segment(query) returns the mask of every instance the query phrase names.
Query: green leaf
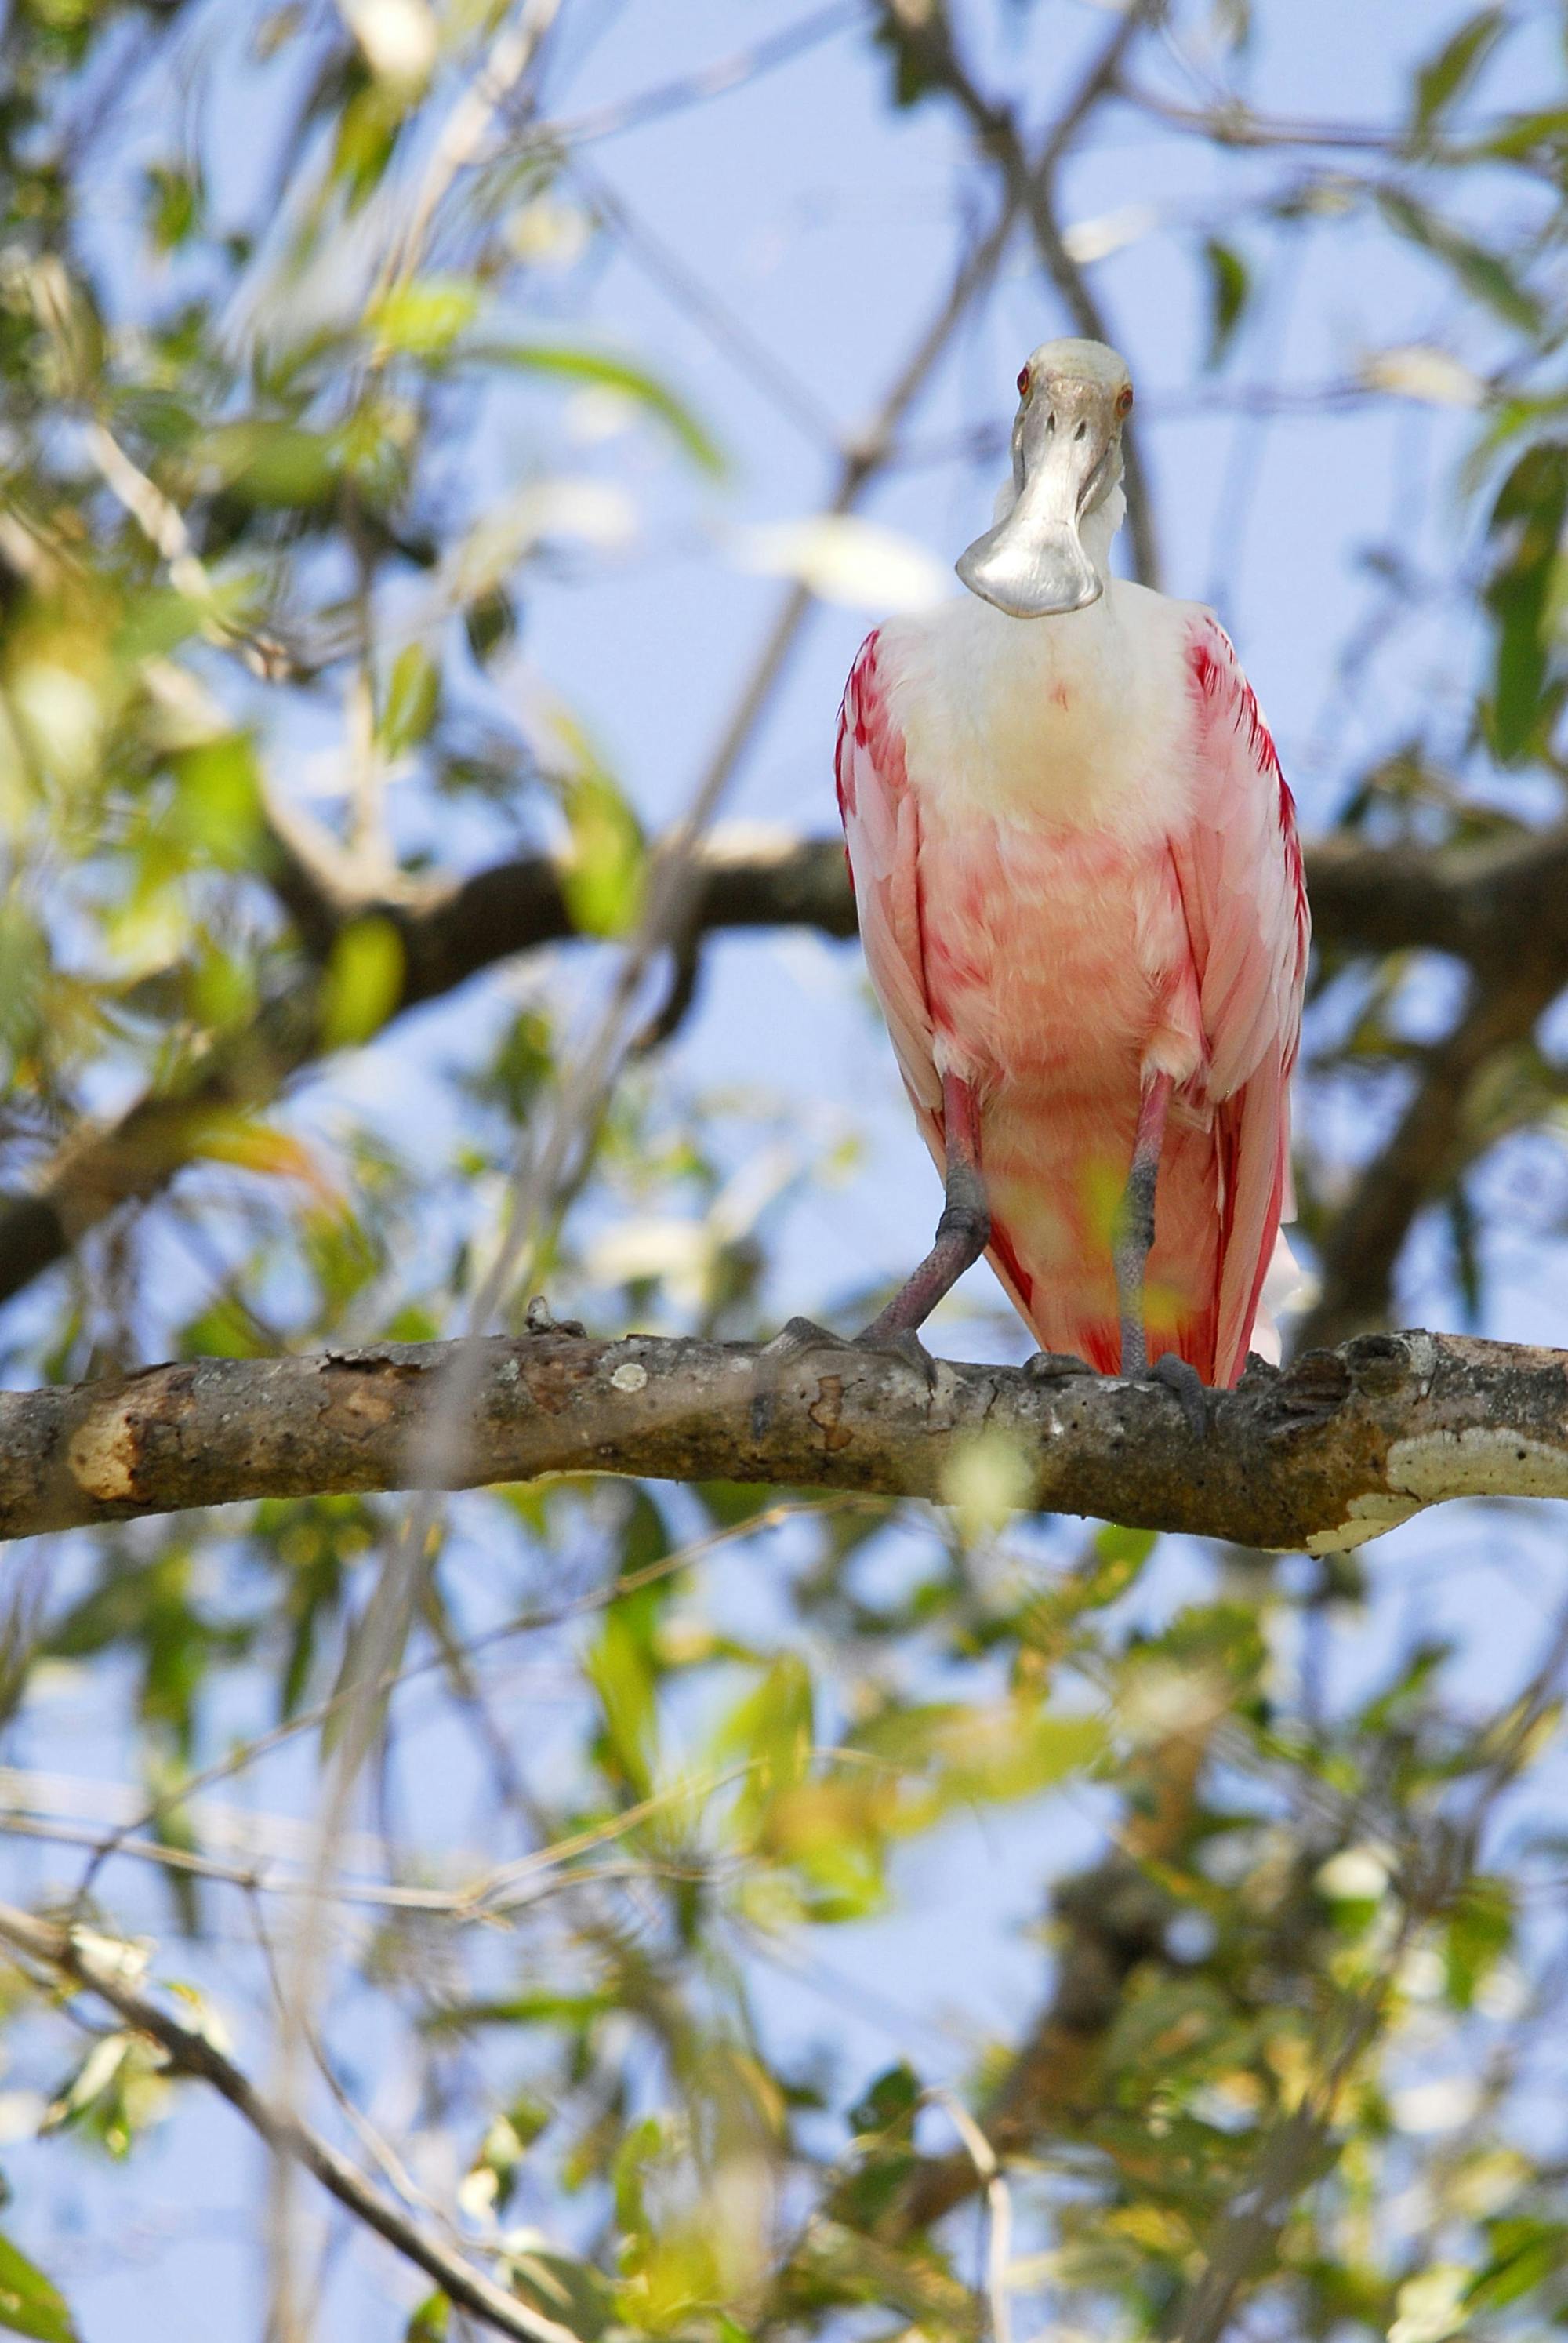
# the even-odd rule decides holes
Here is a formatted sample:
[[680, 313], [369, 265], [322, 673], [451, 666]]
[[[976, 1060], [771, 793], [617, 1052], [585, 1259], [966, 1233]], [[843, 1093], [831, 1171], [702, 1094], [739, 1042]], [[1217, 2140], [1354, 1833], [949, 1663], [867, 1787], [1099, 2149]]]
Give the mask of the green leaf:
[[1494, 2220], [1486, 2226], [1491, 2258], [1473, 2281], [1464, 2298], [1467, 2309], [1478, 2313], [1492, 2313], [1515, 2301], [1562, 2268], [1568, 2258], [1568, 2227], [1529, 2217], [1513, 2217]]
[[1430, 130], [1469, 87], [1508, 28], [1507, 11], [1499, 5], [1483, 9], [1462, 24], [1416, 75], [1413, 124], [1418, 130]]
[[1211, 236], [1203, 242], [1202, 252], [1208, 280], [1210, 320], [1210, 339], [1203, 364], [1211, 370], [1223, 362], [1244, 312], [1251, 290], [1250, 272], [1242, 256], [1231, 246]]
[[1490, 733], [1494, 752], [1504, 764], [1521, 759], [1536, 735], [1546, 708], [1549, 659], [1549, 616], [1568, 503], [1568, 445], [1543, 442], [1528, 449], [1513, 467], [1498, 495], [1490, 521], [1490, 533], [1510, 540], [1484, 595], [1498, 628]]
[[513, 2289], [523, 2300], [584, 2339], [584, 2343], [597, 2343], [609, 2323], [613, 2300], [607, 2280], [590, 2266], [554, 2251], [535, 2249], [509, 2256], [509, 2274]]
[[610, 776], [594, 767], [572, 776], [564, 789], [565, 809], [571, 833], [571, 858], [563, 878], [563, 891], [575, 928], [586, 936], [612, 937], [628, 932], [640, 907], [645, 857], [640, 827], [627, 799]]
[[77, 2330], [66, 2303], [52, 2282], [5, 2237], [0, 2235], [0, 2328], [38, 2339], [38, 2343], [76, 2343]]
[[894, 105], [905, 110], [941, 85], [932, 64], [890, 14], [882, 16], [872, 32], [873, 45], [889, 52], [892, 71], [892, 90]]
[[426, 2298], [415, 2309], [405, 2330], [404, 2343], [443, 2343], [449, 2333], [450, 2303], [447, 2295], [437, 2291]]
[[478, 312], [480, 287], [468, 278], [430, 275], [395, 287], [371, 307], [366, 320], [381, 353], [395, 351], [417, 357], [437, 357], [447, 352]]
[[464, 627], [470, 650], [477, 663], [483, 667], [514, 640], [517, 629], [517, 608], [504, 587], [495, 584], [465, 606], [463, 616]]
[[1529, 335], [1536, 336], [1543, 330], [1543, 312], [1534, 296], [1518, 281], [1512, 266], [1406, 194], [1390, 187], [1378, 190], [1377, 204], [1392, 229], [1444, 263], [1467, 292], [1511, 326]]
[[350, 922], [335, 939], [322, 980], [320, 1001], [320, 1043], [324, 1051], [361, 1045], [377, 1032], [392, 1012], [402, 992], [406, 959], [402, 939], [391, 920], [377, 914]]
[[848, 2121], [853, 2135], [880, 2135], [911, 2120], [920, 2105], [923, 2087], [918, 2076], [907, 2062], [900, 2061], [875, 2077], [860, 2098], [849, 2111]]
[[1476, 1990], [1511, 1946], [1513, 1932], [1513, 1895], [1506, 1880], [1479, 1875], [1467, 1881], [1448, 1917], [1443, 1949], [1446, 1987], [1450, 2000], [1460, 2009], [1468, 2010], [1473, 2006]]
[[331, 437], [287, 422], [252, 418], [217, 427], [200, 442], [196, 456], [219, 484], [256, 505], [288, 508], [311, 507], [323, 503], [335, 489], [338, 470], [338, 452]]
[[715, 478], [727, 469], [723, 453], [693, 412], [653, 374], [633, 363], [570, 346], [488, 341], [464, 345], [463, 357], [622, 392], [643, 407], [663, 423], [698, 468]]
[[157, 251], [167, 253], [186, 242], [202, 223], [203, 193], [199, 176], [185, 166], [152, 165], [146, 173], [146, 206], [148, 231]]
[[186, 749], [171, 760], [176, 781], [175, 828], [188, 844], [225, 870], [238, 870], [252, 865], [262, 832], [261, 789], [253, 746], [247, 735], [236, 733]]
[[377, 746], [388, 760], [400, 757], [428, 736], [439, 703], [441, 678], [438, 663], [420, 643], [408, 643], [393, 662], [377, 729]]
[[646, 1638], [629, 1604], [617, 1604], [607, 1615], [599, 1637], [585, 1661], [585, 1672], [598, 1694], [604, 1723], [603, 1755], [608, 1769], [640, 1799], [651, 1792], [658, 1742], [658, 1716], [654, 1672]]
[[738, 1704], [722, 1726], [718, 1742], [721, 1754], [748, 1760], [750, 1767], [743, 1805], [759, 1806], [771, 1796], [793, 1787], [804, 1780], [810, 1765], [814, 1743], [813, 1694], [809, 1670], [796, 1654], [785, 1654], [775, 1659], [755, 1688]]

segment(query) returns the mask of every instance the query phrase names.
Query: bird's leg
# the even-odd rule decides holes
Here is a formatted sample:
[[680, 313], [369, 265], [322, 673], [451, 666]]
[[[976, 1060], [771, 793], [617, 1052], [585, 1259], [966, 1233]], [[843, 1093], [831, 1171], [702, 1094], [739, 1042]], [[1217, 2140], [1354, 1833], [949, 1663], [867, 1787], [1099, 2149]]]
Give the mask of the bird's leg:
[[1145, 1300], [1146, 1268], [1155, 1234], [1156, 1190], [1168, 1109], [1173, 1084], [1171, 1076], [1159, 1073], [1145, 1086], [1141, 1100], [1131, 1165], [1116, 1219], [1113, 1240], [1113, 1259], [1121, 1321], [1121, 1366], [1124, 1376], [1146, 1372], [1148, 1365]]
[[855, 1340], [862, 1347], [899, 1349], [911, 1356], [925, 1356], [917, 1338], [919, 1329], [967, 1269], [979, 1260], [990, 1240], [990, 1217], [980, 1161], [979, 1106], [972, 1085], [950, 1073], [943, 1078], [942, 1090], [946, 1152], [945, 1202], [932, 1247], [894, 1298]]
[[1196, 1436], [1202, 1437], [1207, 1430], [1204, 1387], [1197, 1371], [1173, 1353], [1165, 1353], [1151, 1370], [1148, 1358], [1145, 1286], [1147, 1265], [1154, 1239], [1157, 1182], [1173, 1077], [1158, 1073], [1143, 1091], [1140, 1106], [1131, 1165], [1115, 1223], [1113, 1258], [1120, 1311], [1121, 1373], [1125, 1376], [1151, 1376], [1172, 1388]]
[[[918, 1330], [966, 1269], [980, 1258], [990, 1240], [990, 1213], [980, 1168], [979, 1110], [972, 1087], [959, 1077], [944, 1076], [942, 1090], [947, 1160], [946, 1200], [931, 1250], [887, 1307], [852, 1342], [856, 1348], [892, 1352], [933, 1381], [936, 1367], [919, 1339]], [[803, 1317], [791, 1318], [766, 1349], [772, 1359], [779, 1362], [810, 1349], [847, 1347], [839, 1338]]]

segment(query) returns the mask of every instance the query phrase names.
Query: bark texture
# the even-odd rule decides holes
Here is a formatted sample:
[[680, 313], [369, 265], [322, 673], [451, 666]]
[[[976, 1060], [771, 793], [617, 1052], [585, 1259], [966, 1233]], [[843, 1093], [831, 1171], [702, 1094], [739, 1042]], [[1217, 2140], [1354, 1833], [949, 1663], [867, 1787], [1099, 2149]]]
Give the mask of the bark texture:
[[[1465, 1495], [1568, 1496], [1568, 1353], [1427, 1333], [1361, 1336], [1336, 1352], [1308, 1352], [1284, 1374], [1254, 1363], [1236, 1393], [1212, 1396], [1201, 1435], [1164, 1385], [1097, 1377], [1068, 1362], [1015, 1369], [939, 1362], [932, 1383], [900, 1359], [842, 1345], [788, 1351], [638, 1336], [607, 1342], [560, 1332], [480, 1340], [480, 1378], [441, 1485], [467, 1487], [567, 1472], [806, 1485], [945, 1499], [984, 1442], [1021, 1499], [1036, 1507], [1283, 1550], [1353, 1546], [1435, 1502]], [[156, 1367], [128, 1378], [0, 1395], [0, 1534], [13, 1537], [265, 1496], [408, 1488], [458, 1344], [410, 1344], [254, 1361], [212, 1359]]]

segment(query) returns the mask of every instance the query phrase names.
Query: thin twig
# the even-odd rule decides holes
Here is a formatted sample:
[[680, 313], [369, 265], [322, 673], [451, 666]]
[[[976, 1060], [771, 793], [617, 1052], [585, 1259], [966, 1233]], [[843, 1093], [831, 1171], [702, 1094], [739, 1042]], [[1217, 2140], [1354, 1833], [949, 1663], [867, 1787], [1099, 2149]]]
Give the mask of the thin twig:
[[57, 1927], [10, 1905], [0, 1905], [0, 1940], [72, 1986], [93, 1994], [137, 2031], [157, 2043], [174, 2070], [206, 2082], [239, 2113], [276, 2158], [308, 2170], [332, 2197], [439, 2286], [453, 2303], [496, 2329], [531, 2343], [579, 2343], [570, 2329], [532, 2309], [430, 2235], [384, 2197], [346, 2157], [295, 2113], [265, 2098], [241, 2069], [205, 2035], [174, 2018], [133, 1982], [134, 1966], [88, 1930]]

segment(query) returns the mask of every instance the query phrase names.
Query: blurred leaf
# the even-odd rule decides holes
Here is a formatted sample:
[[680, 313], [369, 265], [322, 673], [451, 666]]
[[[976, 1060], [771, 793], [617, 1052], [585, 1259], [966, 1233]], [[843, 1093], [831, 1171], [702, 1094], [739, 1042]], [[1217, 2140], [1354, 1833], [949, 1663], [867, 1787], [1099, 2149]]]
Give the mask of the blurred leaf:
[[1413, 122], [1417, 130], [1429, 130], [1436, 126], [1443, 114], [1465, 94], [1509, 27], [1508, 11], [1503, 6], [1486, 7], [1461, 24], [1415, 76]]
[[895, 106], [907, 109], [942, 86], [932, 61], [923, 55], [918, 43], [911, 41], [891, 13], [879, 15], [872, 27], [873, 45], [888, 52], [892, 70], [891, 88]]
[[1491, 251], [1407, 193], [1386, 186], [1377, 191], [1377, 202], [1389, 225], [1398, 233], [1444, 263], [1465, 291], [1493, 311], [1504, 323], [1533, 337], [1543, 330], [1543, 314], [1538, 299], [1522, 282], [1513, 260]]
[[324, 1051], [362, 1045], [382, 1028], [401, 997], [405, 970], [405, 950], [400, 934], [391, 920], [377, 913], [350, 922], [336, 936], [322, 980], [320, 1003], [320, 1043]]
[[464, 611], [464, 627], [470, 649], [477, 664], [484, 666], [512, 643], [517, 632], [517, 608], [503, 586], [496, 585], [466, 605]]
[[36, 2339], [38, 2343], [77, 2343], [77, 2331], [67, 2306], [55, 2287], [9, 2239], [0, 2235], [0, 2328]]
[[1462, 2011], [1473, 2008], [1477, 1990], [1513, 1943], [1514, 1894], [1506, 1879], [1482, 1875], [1466, 1881], [1448, 1916], [1442, 1946], [1448, 1998]]
[[393, 664], [377, 728], [377, 745], [386, 759], [395, 760], [425, 739], [430, 730], [439, 703], [441, 678], [438, 663], [422, 644], [410, 642], [399, 652]]
[[1548, 672], [1548, 614], [1568, 507], [1568, 445], [1543, 441], [1521, 456], [1498, 493], [1488, 528], [1492, 538], [1503, 539], [1502, 557], [1487, 586], [1485, 598], [1498, 627], [1491, 727], [1493, 750], [1504, 764], [1520, 759], [1538, 734], [1543, 717]]
[[638, 1799], [651, 1793], [658, 1741], [656, 1680], [651, 1650], [635, 1598], [611, 1606], [598, 1638], [585, 1658], [585, 1674], [598, 1694], [604, 1724], [603, 1757], [609, 1769]]
[[586, 935], [609, 937], [626, 934], [635, 921], [641, 902], [644, 876], [643, 840], [635, 813], [613, 779], [601, 770], [591, 767], [572, 776], [564, 786], [564, 802], [571, 836], [571, 857], [563, 876], [563, 891], [575, 929]]
[[159, 165], [149, 166], [146, 175], [148, 223], [153, 243], [159, 251], [167, 253], [186, 242], [202, 223], [203, 196], [199, 176], [185, 165]]
[[1490, 2258], [1473, 2279], [1464, 2296], [1465, 2309], [1482, 2318], [1514, 2303], [1568, 2265], [1568, 2225], [1522, 2216], [1497, 2219], [1486, 2225]]
[[1233, 247], [1211, 236], [1201, 246], [1208, 282], [1210, 332], [1204, 364], [1211, 371], [1222, 364], [1243, 317], [1251, 291], [1251, 277], [1245, 260]]
[[249, 868], [255, 860], [263, 826], [261, 793], [254, 750], [249, 737], [236, 732], [183, 750], [172, 760], [176, 786], [176, 809], [178, 829], [189, 842], [220, 867], [236, 870]]
[[583, 2343], [597, 2343], [609, 2324], [613, 2307], [610, 2288], [602, 2275], [588, 2265], [557, 2252], [535, 2248], [508, 2257], [512, 2289], [528, 2304], [583, 2338]]
[[619, 391], [644, 407], [668, 428], [684, 451], [700, 470], [718, 478], [726, 470], [725, 458], [714, 440], [688, 407], [657, 377], [635, 364], [587, 350], [560, 345], [486, 341], [464, 346], [464, 357], [538, 374]]
[[200, 441], [194, 454], [215, 483], [252, 502], [261, 506], [309, 507], [323, 502], [335, 489], [337, 473], [337, 449], [330, 436], [287, 422], [254, 418], [217, 427]]
[[427, 358], [445, 353], [477, 314], [481, 288], [470, 279], [449, 277], [427, 277], [394, 287], [367, 311], [366, 320], [382, 354], [394, 351]]

